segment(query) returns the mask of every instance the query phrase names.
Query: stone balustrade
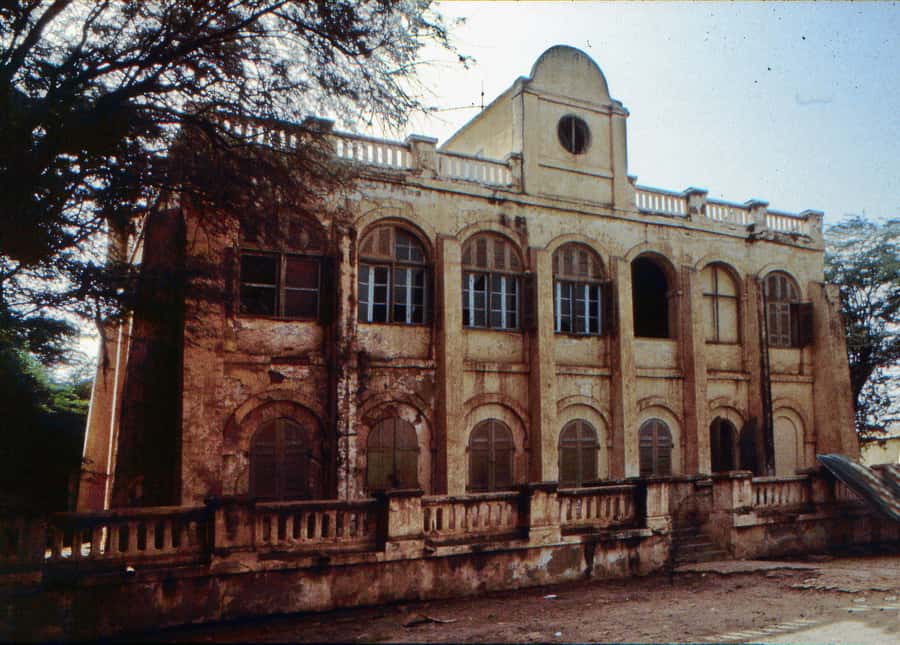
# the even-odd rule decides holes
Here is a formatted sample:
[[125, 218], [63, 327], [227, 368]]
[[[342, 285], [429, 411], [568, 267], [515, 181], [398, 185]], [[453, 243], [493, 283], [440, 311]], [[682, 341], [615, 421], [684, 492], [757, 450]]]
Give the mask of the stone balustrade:
[[337, 133], [333, 138], [335, 154], [338, 158], [372, 166], [401, 170], [407, 170], [413, 167], [411, 154], [408, 145], [400, 142], [343, 133]]
[[[521, 155], [513, 154], [503, 160], [494, 160], [452, 152], [438, 151], [436, 139], [413, 134], [403, 142], [333, 130], [333, 121], [311, 118], [304, 121], [303, 128], [324, 133], [329, 136], [336, 158], [367, 167], [407, 172], [445, 180], [460, 181], [515, 191], [522, 191]], [[803, 236], [818, 243], [822, 241], [822, 212], [809, 210], [796, 214], [769, 209], [766, 202], [751, 200], [742, 204], [709, 198], [706, 189], [690, 188], [680, 192], [635, 184], [633, 192], [637, 213], [712, 222], [747, 228], [751, 226], [756, 234], [767, 231], [794, 236]], [[269, 125], [246, 121], [225, 122], [225, 128], [237, 138], [254, 144], [270, 146], [277, 149], [289, 149], [300, 144], [300, 131], [297, 126], [281, 123]]]
[[558, 492], [560, 504], [560, 524], [564, 530], [590, 530], [600, 528], [629, 527], [636, 523], [635, 485], [608, 486], [576, 489], [563, 489]]
[[753, 226], [755, 231], [769, 231], [791, 235], [808, 237], [821, 243], [822, 212], [808, 210], [797, 214], [768, 209], [768, 203], [757, 200], [751, 200], [743, 204], [708, 198], [706, 190], [689, 188], [682, 192], [678, 192], [636, 185], [635, 190], [635, 206], [640, 213], [645, 214], [684, 218], [701, 221], [705, 219], [709, 221], [743, 227]]
[[424, 535], [432, 540], [440, 540], [516, 534], [520, 528], [520, 492], [499, 492], [493, 493], [474, 494], [461, 497], [445, 496], [431, 496], [422, 498], [423, 527]]
[[683, 217], [688, 215], [688, 201], [686, 196], [681, 193], [643, 186], [636, 186], [635, 197], [635, 204], [639, 212], [653, 214]]
[[111, 561], [156, 558], [174, 559], [183, 558], [192, 559], [205, 551], [207, 544], [207, 523], [206, 508], [200, 507], [167, 506], [143, 509], [123, 509], [94, 513], [58, 513], [43, 521], [43, 547], [40, 554], [45, 563], [82, 560]]
[[803, 506], [811, 503], [809, 476], [795, 476], [793, 477], [756, 477], [751, 480], [754, 509], [764, 509]]
[[667, 481], [654, 482], [615, 483], [587, 488], [558, 490], [555, 483], [529, 485], [513, 491], [471, 494], [463, 496], [423, 496], [421, 491], [388, 491], [372, 499], [263, 502], [239, 496], [210, 498], [204, 508], [165, 507], [115, 510], [98, 513], [60, 513], [41, 518], [0, 518], [0, 572], [73, 561], [122, 562], [129, 564], [159, 560], [197, 563], [234, 553], [318, 553], [358, 551], [391, 551], [420, 549], [424, 539], [434, 544], [503, 542], [510, 539], [555, 544], [565, 534], [647, 527], [658, 529], [668, 526]]
[[508, 164], [503, 162], [479, 158], [462, 154], [442, 152], [438, 154], [438, 175], [443, 178], [469, 181], [486, 185], [507, 187], [513, 184], [512, 172]]
[[[44, 517], [0, 517], [0, 572], [21, 571], [70, 562], [94, 563], [200, 563], [237, 552], [253, 554], [355, 552], [384, 553], [391, 557], [412, 557], [423, 552], [426, 541], [433, 546], [479, 543], [487, 547], [515, 540], [522, 544], [557, 544], [580, 534], [637, 530], [666, 534], [671, 528], [670, 490], [674, 483], [666, 478], [650, 478], [560, 490], [555, 483], [530, 484], [514, 491], [472, 494], [463, 496], [423, 495], [421, 491], [387, 491], [374, 499], [262, 502], [242, 497], [211, 498], [203, 508], [167, 507], [115, 510], [98, 513], [59, 513]], [[737, 471], [712, 477], [712, 533], [723, 532], [723, 543], [729, 542], [726, 532], [773, 522], [778, 516], [810, 516], [860, 499], [822, 472], [792, 477], [753, 477], [750, 472]]]
[[252, 511], [252, 521], [254, 525], [254, 545], [256, 549], [295, 550], [307, 547], [351, 547], [372, 548], [376, 544], [378, 513], [378, 503], [374, 500], [355, 501], [303, 501], [259, 503], [254, 505]]

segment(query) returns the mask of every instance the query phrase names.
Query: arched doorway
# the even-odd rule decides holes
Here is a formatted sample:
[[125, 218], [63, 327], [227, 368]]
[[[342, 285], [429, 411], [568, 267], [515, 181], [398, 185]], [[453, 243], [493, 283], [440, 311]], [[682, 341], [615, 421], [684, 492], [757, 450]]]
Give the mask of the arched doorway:
[[726, 419], [718, 417], [710, 424], [710, 443], [711, 469], [713, 473], [727, 472], [738, 469], [738, 437], [737, 430], [733, 424]]

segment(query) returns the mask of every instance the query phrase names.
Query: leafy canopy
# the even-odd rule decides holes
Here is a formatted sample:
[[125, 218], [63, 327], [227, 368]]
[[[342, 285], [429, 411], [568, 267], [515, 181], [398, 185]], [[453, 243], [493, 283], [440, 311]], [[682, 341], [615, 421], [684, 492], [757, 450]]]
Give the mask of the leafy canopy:
[[831, 227], [827, 232], [826, 280], [840, 286], [852, 388], [856, 408], [857, 430], [864, 435], [876, 435], [885, 431], [891, 423], [900, 420], [900, 219], [879, 223], [857, 216]]
[[[4, 214], [0, 221], [0, 309], [14, 317], [15, 324], [36, 327], [23, 333], [49, 352], [67, 325], [53, 315], [61, 310], [99, 321], [127, 304], [134, 282], [122, 241], [140, 215], [170, 191], [186, 193], [209, 208], [248, 208], [273, 197], [291, 196], [295, 208], [311, 208], [336, 178], [325, 162], [322, 138], [315, 130], [297, 128], [297, 143], [280, 155], [264, 154], [251, 138], [227, 132], [223, 120], [297, 123], [309, 112], [349, 122], [364, 121], [399, 126], [410, 111], [421, 108], [414, 76], [421, 47], [431, 41], [450, 48], [446, 26], [427, 0], [23, 0], [0, 4], [0, 192], [4, 197]], [[111, 258], [106, 257], [106, 233], [113, 242]]]

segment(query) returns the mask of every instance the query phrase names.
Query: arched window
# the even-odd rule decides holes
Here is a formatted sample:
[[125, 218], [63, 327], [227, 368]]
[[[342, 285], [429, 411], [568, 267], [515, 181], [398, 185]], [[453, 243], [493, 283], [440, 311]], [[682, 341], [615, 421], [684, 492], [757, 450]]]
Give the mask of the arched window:
[[360, 260], [358, 278], [358, 316], [360, 322], [391, 322], [405, 324], [423, 324], [428, 322], [429, 296], [428, 258], [423, 244], [412, 234], [396, 226], [388, 225], [378, 227], [366, 234], [360, 245]]
[[701, 276], [703, 288], [706, 330], [706, 341], [710, 343], [739, 343], [739, 335], [738, 294], [737, 284], [731, 272], [721, 264], [709, 264], [703, 270]]
[[596, 430], [585, 420], [573, 420], [564, 427], [560, 435], [559, 446], [559, 484], [565, 486], [583, 486], [586, 482], [597, 480], [597, 461], [598, 443]]
[[643, 423], [639, 431], [639, 463], [641, 477], [654, 476], [667, 476], [672, 474], [672, 449], [673, 445], [671, 433], [667, 425], [659, 419], [650, 419]]
[[653, 258], [641, 256], [632, 262], [632, 290], [634, 321], [634, 335], [638, 337], [659, 338], [670, 338], [673, 327], [670, 322], [670, 287], [665, 271]]
[[467, 241], [463, 248], [462, 260], [463, 268], [463, 325], [467, 327], [503, 329], [517, 329], [519, 325], [521, 273], [523, 266], [517, 250], [512, 243], [499, 235], [479, 234]]
[[503, 490], [512, 487], [514, 480], [513, 459], [515, 450], [512, 434], [508, 427], [499, 420], [491, 419], [479, 423], [471, 432], [469, 442], [469, 490], [476, 492]]
[[571, 243], [558, 248], [553, 255], [555, 332], [560, 333], [570, 333], [586, 335], [597, 335], [609, 332], [611, 325], [611, 291], [609, 283], [604, 281], [604, 273], [599, 257], [589, 247], [579, 244]]
[[372, 430], [369, 436], [367, 446], [367, 486], [370, 491], [376, 490], [418, 488], [418, 459], [419, 449], [415, 429], [409, 422], [399, 418], [389, 418], [378, 423]]
[[735, 427], [728, 419], [716, 418], [710, 426], [711, 469], [713, 473], [726, 472], [738, 469], [738, 435]]
[[766, 276], [764, 286], [765, 291], [767, 336], [769, 345], [775, 347], [803, 347], [811, 341], [812, 311], [810, 303], [800, 303], [800, 292], [794, 279], [785, 272], [775, 271]]
[[266, 423], [252, 437], [250, 449], [250, 494], [254, 497], [270, 500], [300, 499], [321, 497], [321, 467], [313, 458], [306, 441], [307, 434], [301, 426], [288, 419], [282, 418]]
[[775, 476], [782, 477], [795, 475], [797, 470], [802, 464], [803, 429], [792, 416], [782, 413], [775, 413], [773, 431], [775, 466]]

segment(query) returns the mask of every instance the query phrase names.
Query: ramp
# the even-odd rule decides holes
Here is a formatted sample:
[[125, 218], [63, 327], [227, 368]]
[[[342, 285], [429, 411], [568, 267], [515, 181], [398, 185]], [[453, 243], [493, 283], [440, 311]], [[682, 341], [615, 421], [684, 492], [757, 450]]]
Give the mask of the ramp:
[[869, 506], [881, 516], [895, 522], [900, 522], [900, 469], [895, 466], [886, 467], [881, 477], [868, 467], [862, 465], [842, 455], [836, 454], [817, 455], [818, 461], [824, 465], [834, 476], [845, 484], [867, 502]]

